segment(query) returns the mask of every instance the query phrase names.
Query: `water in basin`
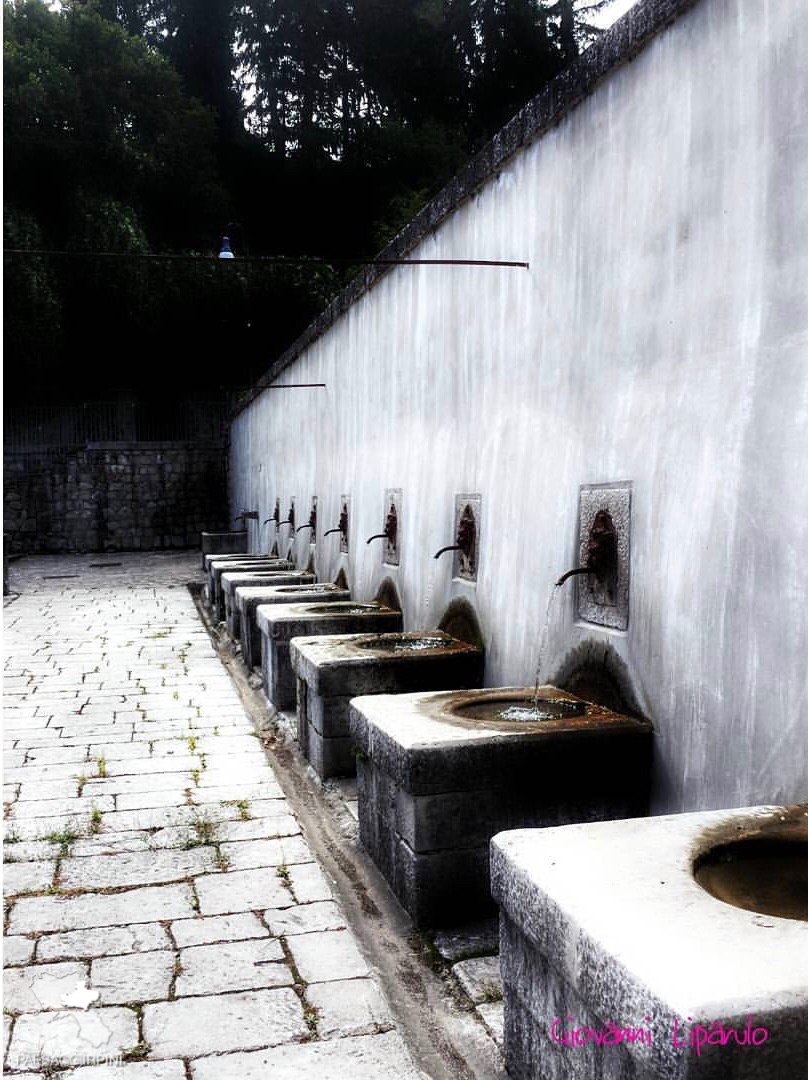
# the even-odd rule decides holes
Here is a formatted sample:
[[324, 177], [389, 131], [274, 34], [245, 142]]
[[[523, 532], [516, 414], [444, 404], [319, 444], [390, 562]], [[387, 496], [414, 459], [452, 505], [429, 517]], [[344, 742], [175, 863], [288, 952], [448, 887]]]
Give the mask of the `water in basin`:
[[453, 722], [472, 727], [491, 727], [514, 732], [540, 729], [542, 725], [584, 715], [589, 705], [584, 701], [552, 696], [540, 693], [537, 698], [529, 690], [523, 692], [506, 694], [501, 693], [462, 699], [451, 703], [445, 708], [444, 716]]
[[372, 650], [381, 650], [394, 653], [415, 652], [423, 652], [435, 649], [445, 649], [451, 645], [451, 640], [441, 636], [431, 635], [414, 635], [409, 637], [405, 636], [396, 637], [392, 636], [387, 637], [383, 636], [357, 642], [357, 647]]
[[306, 615], [360, 615], [369, 612], [376, 612], [380, 609], [374, 604], [353, 604], [349, 602], [343, 603], [338, 602], [332, 604], [307, 607]]
[[784, 918], [808, 921], [808, 835], [804, 829], [799, 837], [778, 835], [742, 839], [713, 847], [697, 860], [694, 870], [696, 880], [710, 895], [728, 904], [750, 911]]
[[327, 584], [313, 585], [279, 586], [277, 591], [284, 591], [298, 593], [302, 591], [317, 593], [332, 592], [336, 587], [331, 583]]

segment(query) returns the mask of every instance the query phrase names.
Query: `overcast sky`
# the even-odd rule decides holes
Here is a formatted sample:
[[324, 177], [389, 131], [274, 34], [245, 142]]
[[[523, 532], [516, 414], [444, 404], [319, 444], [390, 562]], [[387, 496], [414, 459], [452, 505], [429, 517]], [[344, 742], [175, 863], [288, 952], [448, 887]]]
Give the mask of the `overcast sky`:
[[599, 26], [606, 27], [610, 26], [613, 22], [633, 6], [636, 0], [613, 0], [613, 2], [598, 15], [592, 17], [592, 22]]

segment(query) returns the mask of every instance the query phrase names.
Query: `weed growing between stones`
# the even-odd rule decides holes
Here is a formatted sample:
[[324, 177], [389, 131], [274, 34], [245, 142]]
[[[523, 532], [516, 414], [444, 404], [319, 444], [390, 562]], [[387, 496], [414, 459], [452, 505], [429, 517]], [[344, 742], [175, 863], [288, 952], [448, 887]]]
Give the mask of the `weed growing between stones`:
[[69, 857], [71, 847], [74, 842], [82, 837], [81, 831], [75, 823], [71, 823], [62, 827], [62, 829], [53, 831], [45, 835], [44, 839], [50, 843], [55, 845], [59, 845], [59, 857]]

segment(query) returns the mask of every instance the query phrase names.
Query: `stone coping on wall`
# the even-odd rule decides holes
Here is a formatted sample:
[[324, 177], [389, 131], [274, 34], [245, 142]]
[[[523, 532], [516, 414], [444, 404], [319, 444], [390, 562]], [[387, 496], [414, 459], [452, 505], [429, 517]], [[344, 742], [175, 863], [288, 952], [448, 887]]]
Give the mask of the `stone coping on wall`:
[[191, 440], [157, 440], [153, 441], [129, 440], [95, 442], [61, 443], [35, 443], [24, 445], [4, 446], [3, 450], [4, 456], [9, 457], [19, 454], [29, 455], [39, 453], [71, 453], [89, 451], [126, 451], [189, 450], [217, 448], [226, 445], [226, 437], [217, 438], [203, 438]]
[[[654, 38], [700, 0], [640, 0], [618, 20], [572, 64], [551, 81], [512, 118], [493, 138], [377, 256], [379, 260], [402, 259], [447, 217], [495, 176], [507, 160], [555, 126], [611, 73], [630, 61]], [[363, 269], [237, 402], [233, 412], [233, 420], [310, 345], [320, 337], [392, 267], [372, 264]]]

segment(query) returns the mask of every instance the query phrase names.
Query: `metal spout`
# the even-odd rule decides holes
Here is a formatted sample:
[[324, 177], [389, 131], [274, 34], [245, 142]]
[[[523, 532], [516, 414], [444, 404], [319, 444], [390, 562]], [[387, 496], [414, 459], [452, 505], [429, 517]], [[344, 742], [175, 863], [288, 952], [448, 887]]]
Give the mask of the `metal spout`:
[[282, 525], [289, 524], [293, 524], [293, 519], [287, 519], [278, 523], [278, 528]]
[[379, 538], [388, 539], [388, 535], [387, 531], [370, 537], [366, 542], [368, 545], [372, 541]]
[[296, 533], [301, 531], [302, 529], [309, 528], [313, 528], [315, 527], [311, 522], [307, 522], [302, 525], [296, 529]]
[[342, 529], [338, 526], [327, 531], [322, 535], [327, 536], [333, 533], [342, 532]]
[[590, 566], [583, 566], [571, 570], [562, 575], [555, 584], [557, 588], [564, 584], [567, 580], [573, 576], [585, 574], [592, 574], [595, 572]]
[[262, 526], [267, 524], [267, 523], [271, 521], [275, 521], [276, 525], [276, 527], [278, 526], [278, 522], [277, 521], [273, 515], [263, 521]]
[[444, 553], [448, 551], [463, 550], [463, 545], [457, 544], [441, 548], [435, 555], [434, 558], [437, 559]]

